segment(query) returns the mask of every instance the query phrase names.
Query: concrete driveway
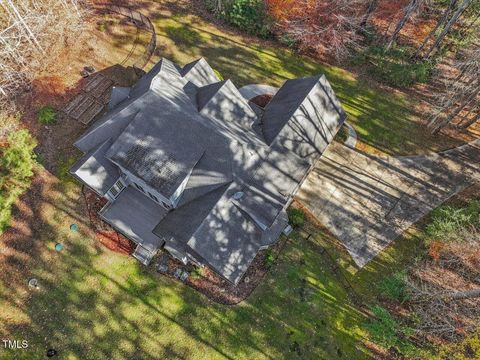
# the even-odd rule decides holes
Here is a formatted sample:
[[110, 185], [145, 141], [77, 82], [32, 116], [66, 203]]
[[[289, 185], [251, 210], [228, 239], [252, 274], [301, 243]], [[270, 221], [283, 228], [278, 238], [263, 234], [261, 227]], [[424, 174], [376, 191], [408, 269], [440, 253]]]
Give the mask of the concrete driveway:
[[345, 246], [359, 267], [363, 267], [410, 226], [453, 195], [474, 183], [480, 181], [480, 139], [467, 145], [437, 154], [411, 157], [378, 157], [364, 154], [337, 143], [331, 144], [302, 186], [297, 197]]

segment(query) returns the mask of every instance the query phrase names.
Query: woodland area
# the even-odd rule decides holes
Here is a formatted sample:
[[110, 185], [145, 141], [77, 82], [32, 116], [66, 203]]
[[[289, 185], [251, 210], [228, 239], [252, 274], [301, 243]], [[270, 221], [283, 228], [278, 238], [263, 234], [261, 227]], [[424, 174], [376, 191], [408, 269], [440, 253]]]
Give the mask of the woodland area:
[[480, 117], [479, 96], [480, 4], [477, 0], [336, 0], [329, 1], [314, 0], [207, 0], [210, 9], [221, 18], [234, 25], [263, 37], [273, 37], [296, 50], [332, 63], [360, 65], [369, 69], [378, 80], [394, 87], [410, 87], [417, 83], [434, 82], [436, 90], [431, 99], [432, 111], [428, 124], [433, 134], [448, 125], [462, 129], [467, 128], [478, 121]]

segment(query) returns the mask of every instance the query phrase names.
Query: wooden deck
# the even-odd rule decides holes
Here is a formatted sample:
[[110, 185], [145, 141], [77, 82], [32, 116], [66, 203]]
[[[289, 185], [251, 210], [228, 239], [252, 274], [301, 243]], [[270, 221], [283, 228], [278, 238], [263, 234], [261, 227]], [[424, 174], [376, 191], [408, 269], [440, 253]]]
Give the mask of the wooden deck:
[[111, 89], [114, 84], [114, 82], [98, 72], [90, 77], [83, 91], [76, 96], [63, 108], [63, 112], [69, 116], [85, 125], [90, 124], [96, 116], [102, 112], [110, 97]]

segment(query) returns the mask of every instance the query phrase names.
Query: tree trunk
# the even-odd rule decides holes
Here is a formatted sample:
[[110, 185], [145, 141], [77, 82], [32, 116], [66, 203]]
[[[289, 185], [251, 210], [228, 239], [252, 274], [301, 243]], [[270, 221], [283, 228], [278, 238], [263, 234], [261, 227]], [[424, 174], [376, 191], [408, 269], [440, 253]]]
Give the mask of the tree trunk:
[[44, 51], [37, 39], [30, 28], [26, 23], [11, 0], [6, 0], [6, 5], [4, 4], [4, 0], [0, 0], [0, 3], [5, 9], [9, 14], [11, 14], [8, 8], [9, 7], [13, 12], [14, 16], [20, 23], [26, 34], [26, 36], [28, 40], [32, 45], [36, 46], [39, 51], [43, 53], [44, 53]]
[[476, 288], [476, 289], [465, 291], [452, 292], [448, 294], [444, 295], [444, 299], [451, 300], [459, 300], [475, 298], [480, 297], [480, 288]]
[[460, 104], [457, 109], [444, 120], [434, 127], [431, 134], [435, 134], [439, 132], [443, 127], [449, 123], [461, 112], [463, 108], [476, 98], [480, 92], [480, 86], [476, 84], [476, 88], [474, 88], [473, 92], [468, 95], [466, 99], [462, 102]]
[[420, 46], [412, 57], [413, 58], [417, 58], [430, 39], [436, 32], [439, 28], [441, 26], [445, 23], [450, 15], [451, 11], [453, 10], [456, 5], [458, 0], [451, 0], [451, 2], [449, 6], [444, 12], [441, 18], [437, 23], [436, 25], [425, 38]]
[[360, 28], [363, 32], [364, 31], [370, 17], [376, 9], [378, 6], [378, 0], [371, 0], [369, 4], [365, 15], [360, 24]]
[[424, 0], [411, 0], [407, 7], [405, 8], [405, 12], [403, 16], [399, 22], [398, 23], [386, 47], [387, 50], [391, 47], [397, 38], [399, 33], [410, 18], [412, 15], [419, 7], [423, 1]]
[[456, 11], [450, 20], [444, 28], [441, 34], [439, 35], [434, 43], [429, 49], [424, 57], [424, 60], [429, 58], [434, 50], [438, 49], [439, 46], [449, 32], [452, 26], [453, 25], [454, 25], [465, 10], [472, 2], [472, 0], [463, 0], [463, 1], [457, 9]]

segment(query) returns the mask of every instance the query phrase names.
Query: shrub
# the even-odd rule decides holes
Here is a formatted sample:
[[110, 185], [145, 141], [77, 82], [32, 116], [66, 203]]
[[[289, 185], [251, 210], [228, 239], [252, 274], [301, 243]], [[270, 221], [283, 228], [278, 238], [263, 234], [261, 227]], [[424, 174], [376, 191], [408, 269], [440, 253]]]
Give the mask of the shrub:
[[407, 274], [405, 270], [394, 274], [386, 278], [380, 283], [379, 288], [382, 295], [389, 299], [394, 300], [401, 302], [408, 300], [408, 295], [406, 291]]
[[288, 210], [288, 216], [289, 222], [292, 227], [297, 228], [303, 226], [303, 225], [305, 221], [305, 215], [303, 211], [299, 209], [298, 209], [293, 208]]
[[413, 335], [413, 330], [401, 324], [392, 316], [388, 310], [380, 306], [376, 305], [371, 309], [375, 317], [375, 319], [364, 325], [370, 335], [370, 339], [377, 344], [387, 349], [389, 349], [393, 347], [403, 354], [408, 355], [414, 354], [417, 350], [413, 344], [408, 339], [409, 336]]
[[33, 168], [35, 164], [35, 156], [33, 150], [36, 145], [35, 141], [26, 129], [13, 131], [8, 135], [6, 147], [0, 149], [0, 235], [8, 227], [11, 216], [11, 212], [13, 205], [17, 199], [28, 186], [30, 182], [30, 178], [33, 174]]
[[193, 279], [199, 279], [204, 276], [204, 268], [200, 267], [196, 267], [191, 271], [190, 272], [190, 277]]
[[342, 125], [336, 135], [335, 138], [336, 141], [343, 143], [348, 139], [349, 133], [348, 129], [346, 125]]
[[360, 65], [364, 64], [369, 66], [373, 75], [381, 81], [393, 86], [408, 87], [418, 82], [423, 83], [428, 81], [436, 64], [435, 62], [429, 61], [425, 61], [417, 63], [411, 60], [412, 49], [404, 46], [394, 46], [387, 50], [384, 46], [372, 45], [366, 49], [355, 54], [352, 58], [353, 65]]
[[268, 249], [265, 255], [264, 262], [264, 263], [267, 268], [269, 268], [273, 265], [275, 260], [273, 252], [269, 248], [269, 251]]
[[57, 119], [57, 113], [55, 109], [53, 107], [49, 106], [43, 106], [39, 111], [37, 115], [38, 121], [42, 124], [46, 125], [55, 123]]
[[219, 79], [219, 80], [223, 81], [224, 79], [223, 75], [217, 70], [215, 69], [213, 69], [214, 72]]
[[426, 226], [427, 241], [437, 240], [446, 242], [453, 241], [461, 241], [466, 240], [476, 231], [480, 228], [480, 200], [472, 200], [464, 207], [458, 208], [446, 205], [433, 210], [431, 214], [431, 223]]
[[[261, 0], [231, 0], [225, 2], [222, 13], [217, 14], [231, 24], [251, 34], [254, 34], [266, 38], [271, 36], [271, 23], [267, 14], [265, 3]], [[207, 0], [207, 5], [211, 10], [215, 9], [215, 1]]]

